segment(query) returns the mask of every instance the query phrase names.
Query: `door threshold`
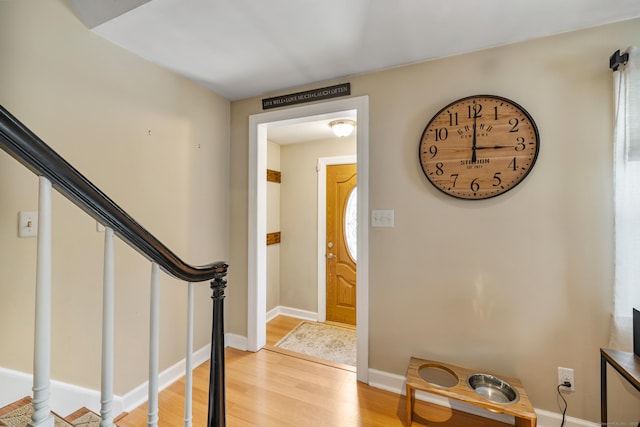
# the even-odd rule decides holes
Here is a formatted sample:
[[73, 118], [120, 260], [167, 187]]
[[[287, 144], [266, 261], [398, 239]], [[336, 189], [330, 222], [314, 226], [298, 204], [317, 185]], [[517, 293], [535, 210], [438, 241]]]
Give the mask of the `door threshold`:
[[300, 353], [284, 349], [271, 345], [267, 344], [261, 349], [264, 350], [269, 351], [291, 357], [335, 368], [351, 372], [356, 373], [356, 367], [350, 365], [334, 362], [324, 359], [307, 355]]
[[324, 323], [331, 326], [340, 327], [346, 329], [352, 330], [356, 330], [356, 325], [352, 325], [350, 324], [332, 321], [325, 321]]

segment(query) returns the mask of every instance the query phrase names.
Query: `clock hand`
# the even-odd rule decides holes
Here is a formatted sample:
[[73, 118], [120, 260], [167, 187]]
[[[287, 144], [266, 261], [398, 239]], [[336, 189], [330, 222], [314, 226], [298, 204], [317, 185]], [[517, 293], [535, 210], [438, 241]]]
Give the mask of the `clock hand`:
[[474, 113], [473, 132], [472, 153], [472, 160], [471, 158], [472, 163], [475, 163], [477, 158], [476, 151], [477, 149], [476, 144], [477, 140], [476, 135], [476, 125], [477, 115], [474, 107]]
[[508, 146], [497, 145], [493, 146], [479, 146], [475, 147], [476, 150], [489, 149], [498, 149], [509, 148], [513, 148], [513, 146]]

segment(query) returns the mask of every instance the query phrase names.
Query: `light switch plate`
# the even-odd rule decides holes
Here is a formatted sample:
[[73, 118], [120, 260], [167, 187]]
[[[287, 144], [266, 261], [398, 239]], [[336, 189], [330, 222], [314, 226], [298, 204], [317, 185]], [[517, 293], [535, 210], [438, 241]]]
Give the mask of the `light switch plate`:
[[36, 237], [38, 232], [38, 211], [19, 211], [18, 236], [21, 237]]
[[371, 227], [386, 227], [393, 228], [395, 224], [394, 223], [394, 210], [371, 210]]

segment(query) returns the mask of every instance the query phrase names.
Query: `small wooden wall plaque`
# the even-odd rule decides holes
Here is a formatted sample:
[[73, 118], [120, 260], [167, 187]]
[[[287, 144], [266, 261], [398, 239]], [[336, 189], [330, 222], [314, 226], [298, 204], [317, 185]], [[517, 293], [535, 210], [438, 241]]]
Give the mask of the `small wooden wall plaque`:
[[282, 172], [273, 170], [267, 169], [267, 181], [270, 182], [281, 183], [281, 173]]
[[281, 239], [281, 232], [274, 232], [272, 233], [268, 233], [266, 238], [267, 244], [268, 245], [276, 244], [280, 243]]

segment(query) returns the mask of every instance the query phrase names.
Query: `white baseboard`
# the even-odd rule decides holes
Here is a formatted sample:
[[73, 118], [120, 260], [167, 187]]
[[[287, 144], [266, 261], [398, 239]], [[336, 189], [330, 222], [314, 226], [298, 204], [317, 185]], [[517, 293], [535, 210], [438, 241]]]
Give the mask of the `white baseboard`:
[[[129, 412], [147, 402], [148, 398], [148, 380], [122, 396], [123, 408], [124, 412]], [[186, 361], [184, 358], [159, 374], [158, 385], [159, 391], [164, 389], [185, 375]], [[208, 360], [210, 356], [211, 345], [208, 344], [193, 353], [192, 359], [194, 368]]]
[[[53, 380], [51, 381], [50, 406], [51, 410], [63, 417], [72, 413], [80, 408], [85, 407], [99, 414], [100, 410], [100, 391], [89, 389]], [[0, 367], [0, 408], [32, 394], [32, 375]], [[121, 396], [113, 396], [113, 411], [114, 417], [123, 412], [130, 412], [148, 400], [148, 381]], [[183, 376], [185, 372], [186, 360], [183, 359], [159, 374], [159, 390], [162, 390]], [[193, 362], [194, 368], [208, 360], [210, 356], [210, 344], [193, 353]]]
[[[86, 407], [97, 413], [100, 413], [100, 392], [52, 380], [50, 405], [53, 411], [60, 415], [65, 416], [82, 407]], [[0, 367], [0, 407], [4, 406], [32, 394], [32, 375]], [[417, 399], [511, 424], [515, 421], [512, 416], [492, 413], [482, 408], [430, 394], [416, 391]], [[405, 394], [406, 377], [381, 371], [369, 369], [369, 386], [381, 389], [401, 395]], [[121, 396], [114, 396], [113, 407], [114, 414], [119, 414], [125, 411], [130, 412], [147, 401], [148, 381]], [[159, 374], [159, 390], [164, 389], [184, 375], [186, 363], [184, 359]], [[554, 427], [559, 425], [563, 415], [545, 410], [535, 409], [538, 418], [537, 423], [538, 427]], [[246, 351], [247, 347], [247, 338], [239, 335], [227, 333], [224, 338], [227, 346]], [[208, 360], [210, 356], [210, 344], [194, 352], [192, 365], [197, 366]], [[600, 423], [595, 423], [572, 417], [565, 417], [565, 427], [599, 427]], [[306, 320], [314, 320], [307, 317], [300, 317]], [[289, 314], [285, 314], [294, 317], [299, 317]]]
[[278, 306], [267, 312], [266, 317], [266, 321], [268, 322], [273, 319], [279, 315], [283, 315], [300, 319], [312, 321], [318, 321], [318, 314], [315, 312], [282, 306]]
[[32, 394], [32, 380], [30, 375], [17, 371], [4, 368], [0, 368], [0, 383], [3, 387], [0, 387], [0, 407], [3, 407], [24, 397]]
[[[416, 399], [461, 411], [503, 422], [509, 424], [514, 424], [514, 417], [503, 414], [499, 414], [493, 413], [483, 408], [457, 401], [451, 400], [432, 394], [416, 391]], [[369, 385], [373, 387], [378, 388], [398, 394], [405, 395], [406, 385], [406, 377], [372, 369], [369, 369]], [[538, 427], [555, 427], [560, 425], [563, 415], [543, 410], [535, 409]], [[599, 424], [571, 417], [566, 417], [564, 427], [599, 427]]]
[[[560, 426], [562, 419], [562, 415], [560, 414], [538, 409], [534, 409], [538, 417], [538, 427], [549, 427]], [[572, 417], [566, 416], [564, 427], [599, 427], [602, 425], [599, 423], [595, 423], [580, 419]]]
[[[100, 392], [98, 391], [69, 384], [56, 381], [51, 381], [51, 408], [55, 413], [69, 415], [80, 408], [85, 407], [100, 415]], [[118, 396], [113, 396], [112, 413], [116, 416], [124, 411], [124, 406], [122, 397]]]
[[[49, 406], [53, 412], [64, 417], [72, 413], [80, 408], [85, 407], [99, 414], [100, 412], [100, 392], [98, 391], [69, 384], [58, 381], [51, 380], [50, 387], [50, 399]], [[32, 375], [17, 371], [4, 368], [0, 368], [0, 401], [0, 407], [3, 407], [20, 399], [27, 396], [32, 396], [32, 386], [33, 382]], [[123, 412], [123, 402], [122, 398], [118, 396], [114, 396], [113, 403], [113, 413], [116, 414]]]
[[225, 347], [231, 347], [243, 351], [248, 351], [248, 341], [247, 337], [245, 337], [235, 334], [229, 333], [225, 333]]

